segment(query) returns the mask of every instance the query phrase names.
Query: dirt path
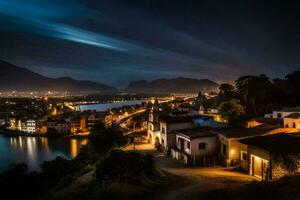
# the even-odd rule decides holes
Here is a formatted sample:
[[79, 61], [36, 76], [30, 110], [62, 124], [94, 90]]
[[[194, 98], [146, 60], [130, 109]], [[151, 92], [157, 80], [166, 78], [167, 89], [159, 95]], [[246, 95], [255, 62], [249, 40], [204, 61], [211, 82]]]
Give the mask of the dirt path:
[[[152, 147], [149, 152], [153, 154], [156, 163], [159, 168], [176, 177], [173, 181], [172, 186], [168, 187], [162, 191], [159, 191], [148, 199], [161, 200], [167, 200], [171, 199], [182, 200], [205, 199], [204, 196], [209, 192], [231, 188], [238, 189], [248, 183], [252, 182], [254, 178], [242, 172], [240, 172], [233, 168], [215, 167], [203, 167], [189, 168], [185, 166], [181, 163], [175, 160], [160, 153], [154, 152]], [[147, 152], [145, 144], [143, 147], [143, 152]]]

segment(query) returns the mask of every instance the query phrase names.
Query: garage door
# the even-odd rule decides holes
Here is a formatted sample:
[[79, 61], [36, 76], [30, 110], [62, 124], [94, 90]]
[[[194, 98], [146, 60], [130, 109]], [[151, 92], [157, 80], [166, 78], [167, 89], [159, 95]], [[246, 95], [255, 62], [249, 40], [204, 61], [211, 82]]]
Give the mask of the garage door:
[[266, 176], [266, 170], [268, 161], [261, 158], [257, 156], [253, 155], [251, 155], [251, 160], [252, 166], [251, 164], [252, 175], [257, 177], [261, 179]]

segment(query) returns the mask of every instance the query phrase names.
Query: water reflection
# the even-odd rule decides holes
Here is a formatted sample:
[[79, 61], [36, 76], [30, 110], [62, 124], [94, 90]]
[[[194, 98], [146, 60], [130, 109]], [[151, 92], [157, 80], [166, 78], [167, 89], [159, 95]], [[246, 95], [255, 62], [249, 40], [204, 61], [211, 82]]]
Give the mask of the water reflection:
[[6, 138], [0, 135], [0, 172], [7, 168], [10, 164], [19, 163], [26, 163], [31, 170], [38, 170], [42, 162], [46, 160], [51, 160], [58, 156], [62, 156], [68, 159], [75, 158], [78, 154], [82, 145], [86, 145], [88, 141], [87, 139], [77, 139], [49, 138], [27, 137], [20, 137]]
[[77, 149], [78, 143], [76, 139], [71, 139], [71, 143], [70, 148], [71, 156], [72, 158], [76, 157], [76, 155], [78, 154], [77, 150], [78, 152], [78, 147]]

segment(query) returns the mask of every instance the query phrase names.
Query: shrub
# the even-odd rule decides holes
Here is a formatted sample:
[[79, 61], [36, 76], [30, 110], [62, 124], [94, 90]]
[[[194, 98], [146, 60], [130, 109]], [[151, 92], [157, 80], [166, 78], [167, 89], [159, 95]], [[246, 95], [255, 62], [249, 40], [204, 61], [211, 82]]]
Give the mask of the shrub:
[[[11, 199], [25, 199], [23, 200], [32, 199], [42, 191], [42, 187], [40, 183], [41, 181], [39, 173], [33, 172], [28, 173], [28, 169], [26, 164], [18, 164], [16, 165], [11, 166], [11, 168], [1, 173], [0, 174], [0, 188], [1, 196], [5, 198], [5, 197], [9, 197]], [[31, 192], [34, 191], [36, 192]]]
[[105, 154], [115, 147], [120, 147], [126, 144], [127, 142], [123, 133], [119, 128], [114, 126], [109, 128], [103, 129], [97, 126], [95, 126], [92, 131], [92, 133], [90, 137], [90, 144], [91, 148], [94, 152], [99, 154], [101, 155]]
[[77, 168], [71, 160], [68, 160], [62, 157], [59, 156], [55, 159], [51, 161], [45, 161], [41, 166], [43, 174], [42, 172], [42, 174], [47, 184], [52, 185], [56, 184], [60, 179], [74, 172]]
[[293, 155], [287, 155], [282, 158], [282, 165], [285, 170], [290, 174], [297, 172], [299, 167], [299, 161], [297, 156]]
[[134, 152], [115, 151], [111, 151], [110, 154], [101, 161], [96, 167], [96, 176], [98, 180], [107, 181], [123, 181], [136, 184], [141, 183], [145, 181], [145, 179], [154, 179], [156, 172], [154, 161], [151, 155], [142, 155], [138, 153]]
[[219, 107], [219, 111], [223, 118], [228, 121], [229, 124], [235, 124], [241, 121], [245, 115], [245, 107], [241, 104], [240, 104], [239, 100], [235, 99], [231, 99], [231, 100], [226, 102], [222, 102]]

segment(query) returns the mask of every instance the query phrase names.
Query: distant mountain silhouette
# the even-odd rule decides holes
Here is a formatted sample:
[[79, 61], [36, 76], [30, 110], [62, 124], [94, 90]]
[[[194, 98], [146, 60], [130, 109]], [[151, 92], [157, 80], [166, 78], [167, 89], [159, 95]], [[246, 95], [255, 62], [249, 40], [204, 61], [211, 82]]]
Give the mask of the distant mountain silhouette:
[[143, 80], [131, 82], [127, 88], [125, 90], [129, 92], [148, 93], [156, 94], [169, 93], [198, 93], [199, 91], [204, 92], [209, 92], [213, 91], [217, 93], [219, 85], [216, 83], [210, 80], [206, 79], [192, 79], [188, 78], [178, 77], [179, 78], [171, 79], [159, 79], [148, 82], [148, 81]]
[[46, 77], [37, 73], [35, 73], [27, 69], [20, 67], [14, 65], [0, 59], [0, 90], [5, 91], [9, 91], [13, 90], [20, 91], [50, 91], [48, 90], [57, 91], [84, 91], [88, 92], [89, 91], [93, 92], [97, 91], [102, 92], [116, 92], [117, 90], [116, 88], [108, 86], [104, 84], [96, 82], [88, 81], [83, 81], [75, 80], [69, 77], [53, 78]]

